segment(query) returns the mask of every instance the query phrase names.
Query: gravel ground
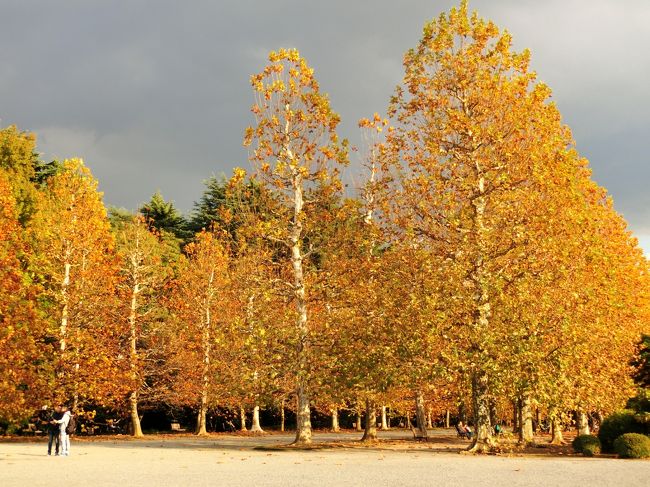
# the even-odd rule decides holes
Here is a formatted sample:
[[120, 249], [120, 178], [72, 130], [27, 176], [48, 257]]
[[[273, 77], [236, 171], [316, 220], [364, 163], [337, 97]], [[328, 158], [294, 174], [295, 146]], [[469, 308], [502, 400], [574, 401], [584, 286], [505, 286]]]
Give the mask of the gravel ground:
[[[650, 486], [650, 461], [597, 458], [537, 456], [483, 456], [461, 455], [456, 452], [462, 442], [451, 448], [404, 447], [334, 448], [308, 450], [274, 450], [274, 446], [286, 444], [292, 439], [289, 435], [272, 435], [261, 437], [216, 435], [204, 439], [182, 436], [168, 436], [135, 440], [110, 438], [98, 441], [73, 441], [69, 457], [47, 457], [44, 441], [0, 443], [0, 486], [114, 486], [127, 487], [132, 485], [157, 487], [176, 486], [408, 486], [581, 486]], [[321, 442], [359, 439], [359, 434], [319, 435], [315, 438]], [[381, 435], [393, 439], [407, 438], [404, 432]], [[268, 449], [258, 450], [259, 445]]]

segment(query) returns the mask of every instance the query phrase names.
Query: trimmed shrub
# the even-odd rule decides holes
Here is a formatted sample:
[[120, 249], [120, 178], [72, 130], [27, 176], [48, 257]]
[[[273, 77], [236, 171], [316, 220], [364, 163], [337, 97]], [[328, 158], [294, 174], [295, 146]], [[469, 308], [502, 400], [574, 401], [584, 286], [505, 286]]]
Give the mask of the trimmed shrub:
[[597, 436], [591, 435], [580, 435], [575, 438], [572, 443], [572, 446], [575, 452], [582, 453], [586, 456], [592, 456], [595, 454], [599, 454], [601, 450], [601, 443]]
[[634, 433], [626, 433], [617, 438], [613, 444], [615, 452], [622, 458], [646, 458], [650, 457], [650, 438], [642, 434]]
[[582, 450], [583, 455], [588, 457], [592, 457], [601, 453], [601, 445], [599, 440], [595, 437], [597, 441], [597, 443], [590, 443], [583, 446], [583, 452]]
[[619, 412], [614, 413], [603, 420], [598, 433], [598, 437], [601, 443], [603, 452], [612, 452], [614, 440], [620, 436], [627, 433], [643, 433], [645, 428], [635, 420], [634, 412], [628, 410], [624, 410]]

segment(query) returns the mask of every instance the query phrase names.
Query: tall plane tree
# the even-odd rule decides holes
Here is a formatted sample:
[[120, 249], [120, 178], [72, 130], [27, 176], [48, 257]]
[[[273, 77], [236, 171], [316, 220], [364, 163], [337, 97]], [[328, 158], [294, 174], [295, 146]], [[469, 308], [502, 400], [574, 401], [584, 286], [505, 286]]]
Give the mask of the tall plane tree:
[[141, 216], [131, 216], [130, 220], [118, 226], [115, 230], [120, 265], [119, 296], [122, 302], [120, 317], [128, 323], [129, 336], [128, 343], [128, 365], [131, 378], [131, 390], [129, 396], [129, 404], [132, 434], [137, 437], [143, 436], [138, 409], [138, 402], [146, 382], [148, 369], [148, 337], [157, 305], [158, 290], [162, 287], [166, 271], [163, 265], [164, 248], [157, 235], [151, 232], [149, 226]]
[[51, 336], [58, 339], [58, 353], [53, 358], [57, 373], [55, 390], [59, 395], [80, 405], [85, 400], [106, 403], [110, 400], [116, 400], [124, 391], [125, 381], [119, 363], [120, 342], [124, 330], [113, 316], [117, 264], [114, 252], [114, 242], [106, 212], [97, 188], [97, 181], [79, 158], [64, 161], [62, 171], [48, 179], [42, 197], [38, 200], [31, 227], [32, 237], [36, 247], [31, 266], [42, 278], [46, 293], [41, 296], [41, 303], [51, 317]]
[[194, 241], [185, 247], [187, 259], [180, 269], [169, 298], [172, 311], [178, 323], [177, 340], [180, 346], [174, 360], [178, 365], [177, 387], [175, 392], [179, 397], [178, 402], [187, 405], [198, 405], [196, 432], [199, 436], [207, 434], [206, 415], [214, 395], [216, 385], [223, 375], [226, 343], [226, 329], [231, 316], [227, 291], [229, 283], [229, 263], [228, 250], [224, 245], [218, 234], [204, 231], [196, 235]]
[[310, 324], [307, 290], [305, 284], [306, 258], [309, 251], [308, 235], [315, 222], [310, 220], [310, 208], [341, 190], [336, 166], [347, 163], [346, 143], [340, 143], [336, 131], [340, 118], [332, 110], [327, 96], [321, 93], [312, 70], [296, 50], [281, 50], [269, 54], [269, 63], [262, 72], [250, 78], [256, 97], [252, 110], [256, 118], [256, 126], [247, 128], [244, 144], [253, 147], [249, 158], [257, 168], [257, 176], [266, 188], [276, 196], [280, 206], [273, 225], [265, 225], [264, 231], [266, 236], [284, 245], [290, 254], [295, 311], [295, 357], [294, 372], [297, 400], [297, 430], [295, 443], [311, 443], [310, 396]]
[[535, 82], [535, 74], [529, 70], [529, 52], [512, 53], [510, 35], [468, 11], [464, 0], [459, 7], [426, 24], [419, 45], [404, 56], [405, 77], [392, 100], [390, 111], [394, 126], [387, 139], [389, 148], [385, 176], [395, 189], [386, 211], [395, 217], [392, 221], [413, 244], [429, 247], [433, 269], [442, 269], [454, 278], [446, 295], [453, 301], [455, 332], [450, 338], [458, 358], [457, 364], [471, 385], [476, 433], [471, 451], [488, 451], [494, 443], [490, 421], [490, 406], [499, 390], [504, 342], [520, 324], [512, 320], [503, 304], [509, 299], [508, 288], [535, 270], [531, 250], [544, 227], [550, 224], [548, 202], [562, 197], [563, 182], [552, 176], [567, 160], [562, 156], [571, 142], [569, 133], [562, 127], [557, 109], [548, 100], [551, 91], [544, 84]]

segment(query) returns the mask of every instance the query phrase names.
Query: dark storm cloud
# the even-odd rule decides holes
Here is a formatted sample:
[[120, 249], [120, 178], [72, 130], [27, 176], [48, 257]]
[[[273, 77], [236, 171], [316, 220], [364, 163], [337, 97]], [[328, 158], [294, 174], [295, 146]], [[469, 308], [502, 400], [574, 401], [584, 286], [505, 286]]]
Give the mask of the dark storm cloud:
[[[268, 50], [296, 46], [308, 60], [343, 121], [341, 133], [356, 143], [356, 120], [382, 110], [400, 77], [402, 53], [417, 43], [424, 22], [455, 5], [454, 1], [350, 1], [118, 1], [62, 0], [56, 1], [0, 0], [0, 124], [16, 123], [22, 128], [37, 131], [44, 158], [82, 156], [100, 181], [108, 203], [133, 208], [159, 189], [186, 211], [201, 194], [202, 180], [216, 173], [230, 173], [232, 166], [248, 167], [241, 141], [244, 127], [251, 122], [249, 76], [263, 67]], [[554, 92], [554, 98], [573, 131], [580, 151], [591, 160], [595, 179], [612, 192], [617, 209], [624, 214], [637, 234], [650, 236], [650, 198], [644, 187], [650, 176], [644, 144], [650, 134], [650, 96], [645, 88], [650, 72], [646, 50], [649, 45], [650, 5], [647, 1], [562, 0], [555, 1], [476, 0], [469, 5], [514, 34], [515, 49], [531, 48], [533, 67]]]

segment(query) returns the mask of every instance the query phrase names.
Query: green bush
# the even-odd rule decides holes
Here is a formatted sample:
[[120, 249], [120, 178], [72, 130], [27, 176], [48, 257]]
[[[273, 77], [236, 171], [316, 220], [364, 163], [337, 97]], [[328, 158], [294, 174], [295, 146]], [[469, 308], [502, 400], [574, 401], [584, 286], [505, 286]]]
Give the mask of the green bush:
[[[583, 446], [583, 452], [582, 450], [583, 455], [589, 457], [593, 457], [593, 456], [601, 453], [601, 446], [600, 441], [596, 441], [598, 442], [596, 443], [590, 443]], [[597, 437], [595, 437], [596, 439], [597, 440]]]
[[601, 443], [603, 452], [612, 452], [614, 440], [620, 436], [627, 433], [643, 433], [645, 429], [644, 425], [638, 423], [635, 419], [634, 412], [628, 410], [624, 410], [619, 412], [614, 413], [603, 420], [598, 433], [598, 437]]
[[16, 435], [20, 433], [24, 426], [20, 424], [14, 424], [16, 423], [12, 424], [9, 424], [6, 429], [6, 434], [11, 436], [12, 435]]
[[615, 452], [622, 458], [645, 458], [650, 457], [650, 438], [642, 434], [634, 433], [626, 433], [617, 438], [613, 444]]
[[572, 446], [575, 452], [582, 453], [586, 456], [592, 456], [601, 452], [601, 443], [597, 436], [591, 435], [580, 435], [575, 438], [572, 443]]

